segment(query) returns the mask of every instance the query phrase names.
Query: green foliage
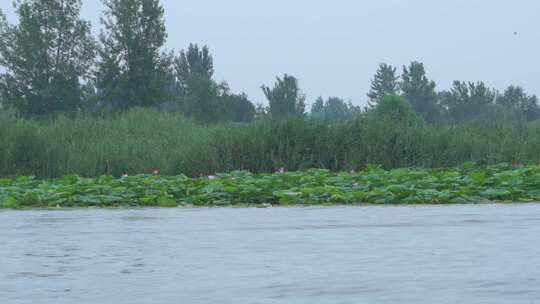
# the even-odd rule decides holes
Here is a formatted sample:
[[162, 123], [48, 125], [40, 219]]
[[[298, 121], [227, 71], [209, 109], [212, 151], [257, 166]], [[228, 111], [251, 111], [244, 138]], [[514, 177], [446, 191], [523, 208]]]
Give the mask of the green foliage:
[[396, 75], [396, 68], [390, 65], [384, 63], [380, 63], [374, 77], [371, 81], [371, 87], [369, 92], [367, 95], [369, 99], [369, 106], [372, 107], [374, 106], [387, 95], [394, 95], [398, 93], [399, 89], [399, 76]]
[[[419, 153], [419, 143], [415, 140], [420, 138], [424, 127], [424, 123], [421, 117], [413, 111], [412, 107], [405, 97], [394, 95], [387, 95], [373, 108], [366, 115], [365, 122], [361, 127], [364, 135], [360, 144], [365, 147], [368, 152], [369, 157], [366, 161], [369, 163], [375, 163], [383, 166], [387, 168], [394, 168], [403, 166], [414, 165], [416, 161], [414, 156]], [[386, 157], [391, 154], [393, 157]]]
[[[208, 47], [191, 44], [177, 56], [164, 50], [167, 37], [164, 19], [164, 10], [159, 0], [101, 0], [105, 8], [101, 20], [102, 28], [97, 45], [91, 34], [90, 23], [79, 18], [82, 0], [13, 0], [18, 23], [11, 26], [0, 10], [0, 109], [14, 108], [24, 118], [54, 118], [57, 114], [74, 117], [85, 115], [108, 115], [115, 110], [124, 110], [134, 107], [145, 107], [167, 112], [180, 112], [187, 117], [205, 123], [275, 121], [293, 119], [304, 116], [306, 103], [296, 78], [286, 74], [282, 78], [278, 77], [273, 87], [261, 86], [270, 105], [254, 107], [245, 94], [232, 94], [226, 82], [217, 82], [213, 79], [214, 71], [213, 57]], [[403, 67], [401, 78], [396, 75], [396, 68], [384, 63], [380, 63], [371, 83], [368, 112], [379, 113], [371, 110], [387, 96], [402, 95], [411, 103], [413, 110], [428, 124], [440, 123], [447, 124], [471, 123], [492, 124], [496, 121], [517, 122], [537, 120], [540, 116], [540, 109], [536, 95], [527, 95], [521, 87], [510, 85], [500, 97], [497, 91], [489, 88], [482, 82], [455, 82], [450, 90], [436, 93], [434, 81], [427, 79], [423, 63], [413, 62], [407, 67]], [[364, 120], [360, 108], [335, 97], [330, 97], [326, 101], [320, 98], [311, 106], [311, 117], [332, 124], [339, 122], [349, 124], [354, 120]], [[392, 124], [403, 125], [401, 110], [409, 111], [397, 104], [395, 109], [385, 109], [382, 121], [372, 120], [367, 125], [381, 124], [384, 128], [393, 129]], [[404, 119], [413, 124], [409, 128], [416, 128], [414, 120], [410, 117]], [[399, 121], [387, 121], [384, 117], [395, 118]]]
[[534, 120], [540, 118], [540, 109], [538, 105], [538, 98], [534, 95], [531, 96], [527, 94], [523, 88], [518, 86], [509, 86], [505, 91], [503, 95], [496, 98], [496, 103], [505, 107], [510, 110], [517, 112], [521, 119], [530, 120]]
[[214, 71], [213, 62], [213, 58], [210, 53], [208, 47], [204, 45], [200, 50], [198, 44], [190, 44], [187, 51], [182, 50], [179, 56], [175, 58], [174, 65], [176, 80], [176, 85], [180, 99], [182, 112], [188, 116], [204, 122], [214, 122], [222, 120], [224, 105], [220, 103], [220, 98], [227, 89], [225, 85], [221, 85], [217, 83], [212, 79]]
[[0, 12], [0, 65], [4, 70], [0, 75], [0, 98], [6, 105], [14, 108], [22, 115], [27, 117], [40, 116], [58, 112], [76, 112], [80, 107], [84, 100], [81, 80], [88, 80], [94, 57], [95, 42], [91, 36], [90, 23], [79, 18], [81, 0], [52, 0], [48, 1], [28, 0], [14, 2], [18, 22], [17, 26], [9, 25], [4, 16]]
[[379, 121], [384, 121], [384, 123], [396, 128], [411, 127], [417, 127], [423, 124], [422, 118], [414, 111], [409, 101], [404, 97], [393, 95], [386, 95], [368, 114], [368, 118]]
[[236, 170], [248, 170], [252, 172], [270, 172], [282, 167], [292, 170], [322, 168], [336, 171], [362, 168], [371, 163], [378, 164], [387, 169], [412, 166], [431, 167], [455, 166], [466, 161], [476, 161], [486, 163], [509, 162], [540, 162], [540, 122], [518, 122], [508, 121], [454, 125], [423, 125], [410, 109], [401, 97], [388, 97], [388, 101], [353, 120], [330, 124], [314, 119], [265, 120], [247, 124], [221, 123], [201, 126], [177, 113], [165, 113], [147, 109], [134, 109], [126, 112], [98, 117], [83, 116], [76, 119], [60, 117], [54, 120], [20, 120], [11, 112], [0, 111], [0, 176], [34, 175], [40, 178], [56, 177], [68, 174], [95, 177], [103, 174], [119, 176], [125, 171], [132, 174], [150, 172], [158, 167], [164, 175], [185, 174], [189, 176]]
[[187, 51], [182, 50], [179, 56], [175, 59], [174, 66], [177, 80], [177, 84], [181, 95], [188, 95], [193, 93], [193, 89], [194, 83], [203, 80], [211, 80], [214, 74], [213, 59], [208, 47], [204, 45], [201, 49], [197, 44], [190, 44]]
[[248, 99], [246, 94], [227, 94], [222, 95], [221, 101], [223, 105], [222, 114], [226, 116], [225, 120], [229, 120], [235, 122], [246, 123], [254, 121], [256, 112], [256, 108]]
[[496, 92], [488, 87], [482, 82], [466, 82], [454, 81], [453, 86], [449, 92], [444, 92], [440, 93], [441, 104], [446, 108], [449, 122], [460, 123], [478, 120], [485, 120], [493, 117], [493, 115], [488, 115], [485, 113], [495, 113], [500, 112], [494, 104], [494, 100], [496, 99]]
[[409, 67], [403, 67], [403, 72], [402, 76], [401, 89], [403, 92], [403, 96], [409, 100], [415, 112], [419, 114], [428, 123], [432, 123], [438, 120], [441, 108], [437, 102], [437, 94], [435, 91], [435, 83], [427, 78], [423, 64], [418, 62], [412, 62]]
[[102, 103], [116, 109], [125, 109], [136, 106], [156, 106], [171, 98], [167, 88], [173, 81], [171, 68], [172, 56], [162, 51], [167, 36], [164, 21], [164, 11], [158, 0], [103, 0], [106, 10], [102, 19], [103, 29], [100, 36], [99, 60], [97, 64], [96, 83], [99, 97]]
[[294, 116], [303, 116], [305, 109], [305, 96], [301, 92], [298, 83], [298, 81], [295, 77], [285, 74], [282, 79], [276, 76], [276, 82], [273, 88], [270, 88], [264, 85], [261, 87], [269, 103], [269, 110], [271, 118], [275, 120], [285, 119]]
[[357, 173], [332, 173], [327, 170], [313, 169], [304, 171], [268, 174], [253, 174], [246, 171], [234, 171], [230, 173], [194, 178], [183, 176], [136, 175], [118, 179], [110, 176], [87, 178], [71, 175], [51, 180], [37, 180], [32, 177], [5, 178], [0, 180], [0, 208], [145, 206], [176, 207], [180, 205], [213, 206], [246, 204], [250, 205], [273, 204], [285, 205], [296, 204], [351, 204], [360, 203], [383, 204], [436, 204], [475, 203], [485, 201], [526, 202], [539, 200], [540, 171], [537, 166], [515, 167], [505, 164], [483, 167], [466, 164], [460, 167], [443, 169], [404, 168], [387, 171], [372, 165]]
[[250, 102], [245, 94], [230, 94], [227, 83], [218, 83], [212, 78], [214, 73], [213, 58], [207, 46], [200, 47], [196, 44], [190, 44], [187, 51], [182, 50], [179, 56], [175, 59], [174, 68], [175, 72], [177, 93], [179, 97], [180, 107], [181, 111], [188, 117], [192, 117], [201, 122], [217, 122], [221, 121], [250, 122], [254, 120], [255, 112], [255, 106]]
[[224, 107], [220, 99], [227, 89], [226, 84], [221, 85], [217, 83], [212, 79], [214, 71], [213, 62], [213, 58], [210, 54], [208, 47], [204, 45], [200, 50], [198, 44], [190, 44], [187, 51], [182, 50], [179, 56], [175, 60], [174, 65], [176, 80], [176, 84], [180, 98], [182, 112], [188, 116], [204, 122], [214, 122], [223, 120], [224, 113], [222, 111]]
[[[177, 56], [164, 50], [167, 36], [164, 19], [164, 10], [159, 0], [102, 0], [105, 8], [101, 21], [102, 28], [97, 46], [92, 36], [89, 22], [79, 19], [82, 0], [20, 0], [13, 1], [19, 24], [11, 26], [0, 10], [0, 109], [13, 108], [23, 117], [52, 118], [58, 113], [74, 117], [84, 115], [108, 115], [115, 110], [125, 110], [132, 107], [147, 107], [166, 112], [180, 112], [187, 117], [205, 123], [235, 122], [244, 123], [256, 120], [285, 120], [305, 116], [305, 98], [295, 77], [285, 74], [282, 78], [278, 77], [273, 87], [261, 86], [270, 105], [254, 107], [245, 94], [232, 94], [226, 82], [217, 83], [213, 78], [214, 72], [213, 58], [208, 47], [191, 44]], [[455, 81], [450, 91], [436, 92], [434, 82], [428, 79], [422, 63], [413, 61], [408, 67], [404, 67], [401, 79], [396, 74], [396, 67], [383, 63], [379, 64], [368, 94], [370, 111], [387, 96], [402, 94], [411, 104], [413, 109], [427, 124], [490, 123], [498, 120], [511, 121], [533, 121], [540, 117], [537, 96], [526, 94], [522, 87], [509, 86], [502, 96], [481, 82], [476, 83]], [[335, 97], [317, 99], [311, 109], [311, 117], [329, 123], [350, 123], [362, 114], [360, 108]], [[405, 108], [385, 109], [385, 117], [403, 118], [399, 112]], [[381, 124], [390, 129], [392, 124], [402, 125], [402, 121], [386, 121], [371, 122], [367, 125]], [[416, 119], [405, 118], [411, 123]]]
[[180, 96], [180, 106], [181, 110], [186, 116], [195, 118], [197, 120], [204, 122], [215, 122], [225, 120], [224, 114], [221, 110], [225, 107], [222, 103], [221, 97], [225, 95], [227, 88], [222, 87], [216, 83], [212, 79], [200, 78], [198, 77], [190, 82], [189, 90], [187, 94]]
[[360, 115], [362, 111], [358, 106], [354, 106], [351, 102], [347, 103], [342, 99], [337, 97], [329, 97], [326, 101], [323, 101], [322, 97], [319, 97], [314, 104], [311, 109], [311, 117], [316, 119], [320, 119], [326, 122], [342, 122], [353, 119]]

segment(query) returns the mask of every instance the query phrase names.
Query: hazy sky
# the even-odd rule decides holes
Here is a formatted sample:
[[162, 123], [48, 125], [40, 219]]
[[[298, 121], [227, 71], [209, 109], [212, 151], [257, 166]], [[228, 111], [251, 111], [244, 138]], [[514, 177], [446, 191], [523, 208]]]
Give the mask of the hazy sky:
[[[371, 78], [380, 62], [401, 66], [415, 60], [424, 62], [429, 77], [436, 81], [439, 89], [447, 89], [453, 80], [483, 80], [490, 86], [502, 89], [510, 84], [522, 85], [528, 92], [540, 94], [540, 1], [536, 0], [344, 0], [279, 0], [267, 1], [245, 0], [194, 0], [190, 1], [162, 0], [169, 38], [167, 48], [180, 50], [192, 42], [208, 45], [213, 53], [217, 80], [226, 80], [234, 92], [246, 92], [254, 103], [265, 102], [260, 89], [261, 84], [273, 84], [276, 75], [287, 73], [296, 76], [310, 103], [318, 96], [337, 96], [352, 100], [355, 104], [365, 104]], [[102, 7], [99, 0], [84, 0], [82, 16], [97, 28]], [[15, 21], [10, 0], [0, 0], [0, 8], [6, 12], [10, 21]]]

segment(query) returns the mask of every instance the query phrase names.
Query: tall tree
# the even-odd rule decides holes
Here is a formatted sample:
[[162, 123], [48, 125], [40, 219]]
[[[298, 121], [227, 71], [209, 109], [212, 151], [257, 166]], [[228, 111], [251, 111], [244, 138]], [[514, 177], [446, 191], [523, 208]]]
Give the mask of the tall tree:
[[172, 81], [172, 73], [170, 69], [172, 56], [162, 50], [167, 36], [164, 21], [164, 11], [159, 0], [102, 0], [106, 8], [102, 21], [103, 29], [100, 35], [100, 59], [96, 75], [98, 94], [105, 103], [112, 104], [114, 108], [124, 109], [133, 106], [156, 106], [170, 98], [169, 86]]
[[263, 85], [261, 87], [269, 103], [270, 111], [270, 115], [272, 119], [283, 119], [292, 116], [299, 116], [304, 114], [305, 108], [305, 95], [301, 93], [298, 83], [298, 81], [295, 77], [285, 74], [283, 78], [277, 77], [273, 89]]
[[413, 62], [407, 67], [403, 66], [403, 70], [401, 87], [403, 94], [410, 102], [415, 112], [422, 116], [427, 123], [432, 123], [437, 120], [440, 112], [440, 107], [437, 98], [437, 94], [435, 91], [435, 82], [427, 78], [423, 64], [419, 62]]
[[187, 50], [182, 50], [179, 55], [174, 60], [174, 72], [176, 87], [180, 109], [188, 116], [204, 122], [230, 121], [239, 122], [248, 122], [254, 120], [256, 110], [254, 105], [250, 102], [245, 94], [236, 94], [230, 93], [228, 85], [226, 82], [217, 83], [213, 78], [214, 71], [213, 58], [207, 46], [200, 47], [196, 44], [190, 44]]
[[181, 103], [181, 107], [184, 113], [201, 121], [209, 122], [221, 120], [224, 116], [223, 109], [224, 105], [220, 103], [220, 97], [225, 95], [228, 90], [227, 83], [219, 84], [212, 79], [214, 71], [213, 62], [213, 58], [207, 46], [200, 47], [196, 44], [190, 44], [187, 51], [182, 50], [179, 55], [174, 61], [174, 68], [176, 80], [176, 84]]
[[190, 93], [190, 89], [194, 82], [207, 80], [211, 80], [214, 73], [213, 58], [207, 46], [200, 47], [196, 44], [190, 44], [187, 51], [182, 50], [177, 58], [175, 58], [175, 64], [174, 64], [178, 86], [181, 94], [186, 95]]
[[82, 87], [89, 76], [95, 55], [94, 51], [95, 43], [91, 35], [90, 23], [80, 19], [81, 0], [21, 0], [13, 3], [19, 22], [16, 26], [9, 25], [4, 15], [0, 12], [0, 65], [4, 70], [0, 76], [0, 93], [3, 100], [24, 116], [41, 116], [60, 111], [71, 112], [78, 110], [83, 100], [83, 92]]
[[371, 81], [371, 87], [369, 92], [367, 95], [369, 99], [368, 103], [370, 107], [374, 107], [378, 102], [388, 95], [393, 95], [397, 93], [399, 89], [399, 76], [396, 75], [396, 68], [392, 66], [385, 63], [380, 63], [374, 77]]

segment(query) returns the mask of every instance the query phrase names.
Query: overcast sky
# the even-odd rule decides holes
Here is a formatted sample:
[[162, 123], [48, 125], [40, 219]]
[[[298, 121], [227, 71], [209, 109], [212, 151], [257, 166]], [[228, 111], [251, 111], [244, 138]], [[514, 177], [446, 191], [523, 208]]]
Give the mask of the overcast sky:
[[[501, 89], [511, 84], [521, 85], [530, 93], [540, 94], [540, 1], [536, 0], [340, 0], [279, 0], [267, 1], [245, 0], [200, 0], [194, 1], [162, 0], [169, 38], [167, 48], [178, 50], [184, 48], [191, 42], [208, 45], [213, 53], [217, 80], [226, 80], [234, 92], [246, 92], [254, 103], [265, 102], [259, 86], [273, 83], [276, 75], [286, 73], [297, 76], [310, 104], [318, 96], [337, 96], [352, 100], [356, 104], [365, 104], [370, 79], [380, 61], [399, 66], [414, 60], [424, 62], [429, 77], [436, 81], [439, 90], [448, 88], [453, 80], [483, 80], [490, 86]], [[84, 0], [82, 16], [98, 28], [102, 6], [99, 0]], [[10, 0], [0, 0], [0, 8], [6, 12], [11, 22], [16, 22]]]

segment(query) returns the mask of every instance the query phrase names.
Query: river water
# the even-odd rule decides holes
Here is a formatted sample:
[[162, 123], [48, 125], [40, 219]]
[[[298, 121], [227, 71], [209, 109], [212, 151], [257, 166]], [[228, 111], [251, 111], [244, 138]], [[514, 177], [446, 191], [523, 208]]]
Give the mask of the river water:
[[0, 304], [28, 303], [60, 304], [65, 303], [188, 303], [292, 303], [296, 304], [345, 303], [540, 303], [540, 205], [492, 205], [398, 207], [351, 207], [180, 209], [17, 211], [0, 211]]

